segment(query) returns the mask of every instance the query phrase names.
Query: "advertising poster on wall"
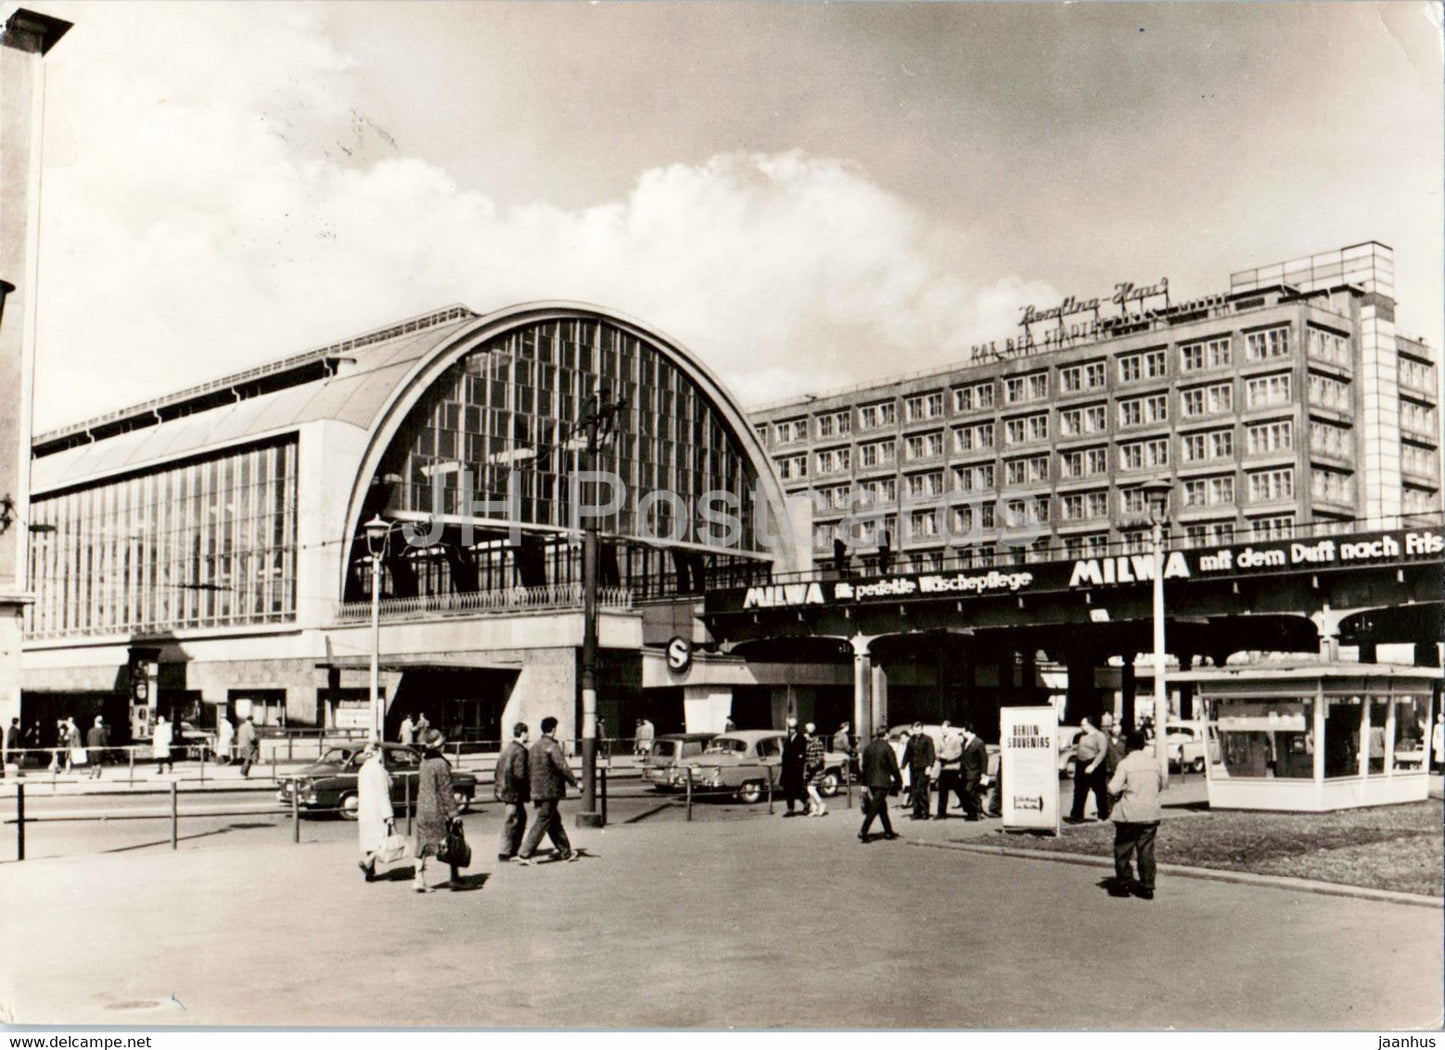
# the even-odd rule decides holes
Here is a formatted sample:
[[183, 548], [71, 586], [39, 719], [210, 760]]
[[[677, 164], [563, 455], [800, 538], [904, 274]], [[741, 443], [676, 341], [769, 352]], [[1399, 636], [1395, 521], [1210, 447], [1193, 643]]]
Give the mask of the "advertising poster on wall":
[[1043, 830], [1059, 834], [1058, 735], [1057, 711], [1051, 706], [1001, 708], [1000, 763], [1003, 827], [1007, 830]]

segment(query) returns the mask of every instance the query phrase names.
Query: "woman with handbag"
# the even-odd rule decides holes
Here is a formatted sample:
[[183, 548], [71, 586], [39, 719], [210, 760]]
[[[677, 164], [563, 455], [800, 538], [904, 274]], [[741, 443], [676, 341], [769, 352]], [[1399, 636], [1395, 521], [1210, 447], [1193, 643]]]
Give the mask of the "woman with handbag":
[[400, 852], [396, 851], [394, 814], [391, 798], [391, 778], [386, 768], [383, 748], [376, 742], [368, 746], [357, 778], [358, 796], [357, 822], [361, 859], [357, 862], [368, 882], [375, 880], [377, 862], [389, 863], [399, 859], [404, 852], [404, 841]]
[[[445, 738], [439, 730], [430, 727], [418, 739], [424, 753], [418, 772], [415, 854], [417, 859], [413, 887], [417, 892], [430, 892], [426, 882], [427, 859], [430, 855], [446, 861], [445, 848], [452, 826], [458, 815], [458, 806], [453, 794], [450, 765], [442, 755]], [[457, 888], [458, 865], [453, 860], [450, 864], [451, 888]]]

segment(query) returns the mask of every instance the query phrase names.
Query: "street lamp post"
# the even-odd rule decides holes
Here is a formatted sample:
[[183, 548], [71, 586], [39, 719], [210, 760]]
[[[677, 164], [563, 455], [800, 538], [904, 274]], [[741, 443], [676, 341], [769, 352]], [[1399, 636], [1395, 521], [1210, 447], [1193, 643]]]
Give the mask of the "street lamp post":
[[1169, 714], [1165, 675], [1164, 554], [1164, 527], [1166, 522], [1168, 499], [1173, 487], [1168, 481], [1147, 482], [1142, 486], [1150, 511], [1153, 566], [1152, 585], [1152, 604], [1155, 753], [1161, 776], [1167, 783], [1168, 773], [1168, 755], [1165, 729]]
[[[589, 515], [583, 533], [584, 626], [581, 678], [582, 706], [582, 810], [575, 816], [578, 827], [600, 827], [602, 820], [597, 803], [596, 783], [597, 727], [597, 688], [596, 684], [598, 576], [598, 523], [595, 515]], [[587, 400], [578, 427], [584, 436], [583, 457], [584, 471], [594, 471], [597, 454], [615, 428], [618, 417], [625, 407], [625, 398], [613, 402], [594, 392]], [[576, 490], [580, 499], [580, 484]]]
[[369, 716], [371, 741], [376, 742], [383, 740], [381, 709], [379, 691], [379, 661], [380, 639], [379, 629], [381, 565], [386, 549], [391, 525], [378, 515], [365, 523], [364, 528], [371, 561], [371, 645], [369, 691], [370, 711]]

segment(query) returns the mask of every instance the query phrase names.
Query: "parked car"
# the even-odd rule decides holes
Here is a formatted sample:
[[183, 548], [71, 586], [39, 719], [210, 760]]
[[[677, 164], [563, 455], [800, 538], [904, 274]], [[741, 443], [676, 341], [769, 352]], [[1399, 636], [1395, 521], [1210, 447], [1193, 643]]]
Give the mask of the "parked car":
[[1058, 766], [1060, 778], [1072, 778], [1073, 774], [1076, 745], [1077, 740], [1082, 731], [1082, 727], [1075, 725], [1058, 725], [1057, 736], [1059, 751]]
[[658, 790], [675, 790], [681, 787], [686, 778], [686, 763], [703, 752], [705, 746], [718, 734], [712, 733], [682, 733], [678, 734], [663, 734], [654, 738], [650, 749], [641, 764], [641, 780]]
[[1167, 723], [1165, 740], [1169, 763], [1173, 768], [1201, 773], [1205, 771], [1206, 760], [1205, 741], [1207, 735], [1209, 743], [1209, 759], [1212, 765], [1222, 762], [1220, 742], [1217, 735], [1207, 733], [1207, 725], [1200, 723]]
[[[358, 805], [357, 778], [365, 750], [365, 744], [332, 746], [313, 764], [305, 767], [284, 779], [277, 794], [278, 802], [290, 807], [294, 793], [301, 810], [338, 812], [345, 819], [356, 819]], [[392, 778], [392, 802], [399, 809], [407, 808], [408, 801], [414, 806], [417, 795], [417, 779], [421, 756], [419, 750], [402, 744], [384, 744], [387, 766]], [[472, 773], [453, 769], [452, 776], [454, 797], [460, 810], [467, 812], [477, 791], [477, 779]]]
[[[742, 730], [720, 734], [712, 738], [701, 753], [684, 767], [691, 772], [694, 790], [706, 792], [735, 792], [740, 800], [752, 804], [764, 797], [770, 779], [775, 791], [779, 778], [784, 733], [776, 730]], [[844, 780], [844, 770], [849, 759], [845, 753], [828, 750], [825, 754], [825, 769], [818, 783], [819, 793], [825, 797], [835, 796]]]

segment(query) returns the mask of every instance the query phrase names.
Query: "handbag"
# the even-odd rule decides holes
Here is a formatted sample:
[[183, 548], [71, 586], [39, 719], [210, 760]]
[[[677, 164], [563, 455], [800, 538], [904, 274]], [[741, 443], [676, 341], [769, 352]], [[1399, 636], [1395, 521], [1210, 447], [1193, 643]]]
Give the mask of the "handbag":
[[393, 825], [388, 835], [381, 846], [375, 853], [376, 861], [383, 863], [394, 863], [406, 856], [408, 846], [407, 841], [404, 837], [396, 833]]
[[71, 748], [70, 755], [72, 765], [84, 765], [88, 764], [88, 755], [86, 749], [81, 747]]
[[470, 864], [472, 850], [465, 838], [462, 823], [458, 820], [452, 820], [449, 825], [446, 836], [442, 843], [439, 853], [439, 858], [442, 862], [457, 868], [467, 868]]

